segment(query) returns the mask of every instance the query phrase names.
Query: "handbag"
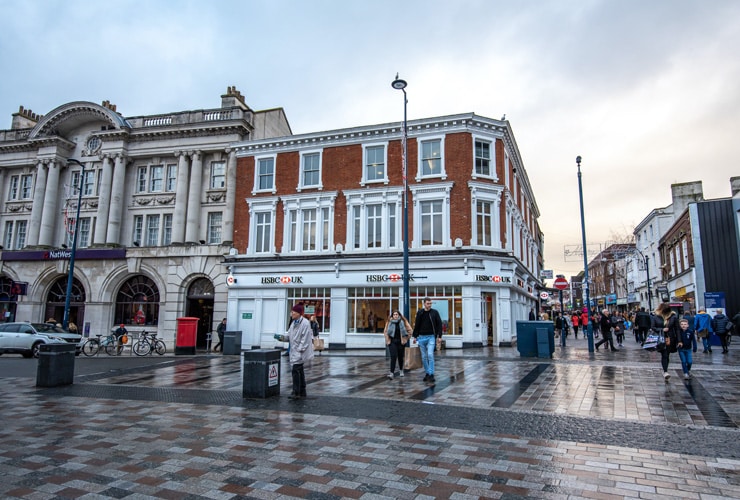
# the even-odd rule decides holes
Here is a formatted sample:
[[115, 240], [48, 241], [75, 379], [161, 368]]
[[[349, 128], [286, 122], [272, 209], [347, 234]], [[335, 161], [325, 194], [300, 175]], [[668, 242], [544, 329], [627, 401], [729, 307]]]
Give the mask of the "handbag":
[[420, 368], [422, 367], [421, 351], [417, 344], [406, 349], [404, 360], [403, 370], [410, 370]]
[[324, 339], [318, 338], [313, 338], [313, 344], [314, 350], [319, 352], [320, 354], [324, 349]]

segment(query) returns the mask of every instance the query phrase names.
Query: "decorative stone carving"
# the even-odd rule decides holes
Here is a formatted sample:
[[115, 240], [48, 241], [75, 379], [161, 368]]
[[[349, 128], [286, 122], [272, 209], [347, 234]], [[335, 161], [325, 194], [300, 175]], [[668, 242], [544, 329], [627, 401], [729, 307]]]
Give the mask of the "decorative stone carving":
[[213, 202], [217, 202], [222, 201], [225, 197], [225, 192], [210, 192], [212, 193], [208, 193], [208, 199]]
[[169, 196], [167, 197], [160, 197], [156, 198], [156, 202], [161, 205], [165, 205], [174, 203], [175, 197], [176, 196]]
[[153, 199], [148, 197], [146, 198], [143, 197], [139, 197], [134, 199], [135, 203], [139, 205], [149, 205], [153, 200]]

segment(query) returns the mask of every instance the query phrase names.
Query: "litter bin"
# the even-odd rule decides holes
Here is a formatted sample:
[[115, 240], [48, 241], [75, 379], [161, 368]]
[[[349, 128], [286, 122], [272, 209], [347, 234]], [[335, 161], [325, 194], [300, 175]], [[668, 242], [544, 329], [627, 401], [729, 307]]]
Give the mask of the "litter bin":
[[254, 350], [244, 351], [243, 370], [243, 398], [267, 398], [273, 396], [279, 396], [280, 392], [280, 368], [281, 350], [260, 349]]
[[223, 355], [236, 355], [240, 354], [241, 350], [242, 338], [242, 331], [224, 331], [223, 351]]
[[197, 331], [199, 318], [193, 317], [182, 317], [177, 319], [177, 325], [175, 351], [175, 355], [196, 355], [196, 345]]
[[73, 384], [76, 345], [72, 343], [60, 343], [58, 344], [44, 344], [40, 345], [37, 369], [36, 387], [53, 387]]
[[549, 321], [516, 321], [517, 341], [517, 347], [521, 357], [528, 357], [551, 358], [555, 350], [554, 335], [554, 324]]

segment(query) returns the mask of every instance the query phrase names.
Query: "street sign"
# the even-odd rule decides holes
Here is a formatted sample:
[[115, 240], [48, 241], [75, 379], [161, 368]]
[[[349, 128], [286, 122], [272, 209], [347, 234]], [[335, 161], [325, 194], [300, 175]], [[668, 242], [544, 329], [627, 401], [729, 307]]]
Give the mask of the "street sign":
[[557, 277], [559, 278], [556, 278], [553, 284], [554, 287], [559, 290], [563, 290], [567, 289], [569, 285], [567, 280], [566, 279], [562, 277]]

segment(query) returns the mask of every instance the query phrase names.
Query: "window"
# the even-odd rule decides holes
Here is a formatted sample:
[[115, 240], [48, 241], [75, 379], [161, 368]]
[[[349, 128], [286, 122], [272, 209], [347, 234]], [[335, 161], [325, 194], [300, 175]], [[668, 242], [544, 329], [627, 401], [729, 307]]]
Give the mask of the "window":
[[425, 201], [420, 203], [421, 210], [420, 215], [422, 228], [421, 229], [421, 246], [434, 246], [443, 244], [443, 218], [444, 214], [442, 208], [442, 200], [435, 201]]
[[255, 238], [255, 253], [266, 253], [270, 252], [272, 237], [272, 213], [268, 212], [263, 212], [255, 214], [256, 233]]
[[446, 178], [445, 171], [444, 173], [442, 138], [435, 138], [419, 141], [419, 166], [417, 179], [425, 177], [439, 177]]
[[[319, 326], [319, 332], [327, 332], [330, 330], [331, 306], [331, 288], [290, 288], [288, 291], [288, 307], [291, 308], [295, 305], [302, 304], [304, 308], [304, 314], [308, 317], [315, 316]], [[285, 328], [289, 327], [286, 323]]]
[[211, 170], [210, 189], [221, 189], [225, 187], [225, 162], [211, 162]]
[[317, 247], [316, 237], [317, 233], [316, 209], [307, 209], [302, 211], [303, 219], [302, 249], [305, 251], [315, 251]]
[[255, 183], [256, 191], [271, 191], [275, 189], [275, 185], [274, 181], [275, 177], [275, 160], [274, 156], [269, 158], [265, 158], [257, 159], [256, 176]]
[[286, 221], [284, 232], [285, 249], [289, 252], [309, 251], [313, 252], [320, 251], [327, 251], [332, 248], [333, 237], [332, 230], [333, 204], [336, 193], [328, 193], [319, 197], [313, 196], [309, 198], [304, 196], [282, 197], [286, 211]]
[[147, 215], [146, 236], [145, 242], [145, 246], [158, 246], [159, 234], [160, 215]]
[[176, 164], [171, 164], [167, 166], [166, 190], [170, 192], [176, 191], [177, 173], [177, 168], [178, 168]]
[[491, 142], [480, 140], [475, 140], [474, 147], [475, 153], [475, 175], [490, 177], [494, 175], [491, 168]]
[[150, 192], [158, 192], [163, 190], [163, 180], [164, 170], [162, 165], [156, 165], [150, 167]]
[[393, 310], [398, 310], [400, 306], [400, 298], [401, 286], [395, 287], [373, 287], [347, 288], [348, 298], [347, 303], [348, 309], [347, 320], [350, 333], [382, 333], [385, 327], [385, 323]]
[[173, 214], [165, 214], [163, 217], [163, 228], [162, 245], [165, 246], [170, 245], [172, 241], [172, 228]]
[[71, 175], [71, 183], [70, 196], [79, 194], [80, 185], [82, 188], [82, 192], [83, 196], [93, 196], [95, 193], [95, 170], [86, 170], [84, 173], [84, 178], [81, 184], [80, 177], [81, 171], [74, 171]]
[[13, 235], [14, 221], [6, 221], [5, 226], [3, 241], [3, 245], [6, 250], [13, 250]]
[[364, 156], [365, 160], [364, 177], [363, 182], [374, 182], [387, 181], [386, 168], [386, 149], [385, 145], [369, 145], [364, 147]]
[[[77, 242], [77, 247], [82, 248], [89, 247], [90, 243], [91, 225], [91, 218], [87, 217], [83, 218], [80, 218], [80, 225]], [[76, 220], [74, 219], [69, 219], [68, 222], [69, 229], [67, 233], [67, 239], [66, 244], [71, 247], [74, 245], [74, 236]]]
[[450, 246], [449, 225], [449, 200], [452, 183], [445, 183], [410, 186], [413, 198], [417, 203], [419, 210], [414, 212], [414, 221], [413, 225], [414, 235], [414, 246]]
[[208, 214], [208, 238], [207, 240], [208, 244], [220, 244], [222, 240], [222, 212], [213, 212]]
[[14, 200], [18, 198], [18, 194], [20, 179], [20, 177], [16, 175], [11, 177], [10, 180], [8, 196], [8, 200]]
[[21, 182], [20, 195], [21, 199], [28, 199], [32, 197], [32, 193], [33, 177], [32, 175], [21, 175]]
[[320, 187], [320, 166], [321, 154], [318, 152], [304, 153], [301, 158], [301, 178], [299, 188], [314, 187]]
[[491, 246], [492, 242], [491, 234], [492, 232], [492, 202], [479, 200], [476, 203], [476, 214], [475, 218], [476, 222], [476, 244], [482, 246]]
[[138, 245], [142, 243], [143, 221], [143, 216], [139, 215], [134, 216], [134, 221], [132, 238], [132, 242]]
[[147, 167], [139, 167], [137, 171], [137, 192], [146, 192], [147, 184]]
[[268, 253], [275, 250], [274, 243], [274, 223], [278, 198], [274, 197], [267, 198], [263, 197], [261, 198], [252, 198], [248, 199], [250, 215], [249, 234], [249, 243], [247, 247], [246, 253], [252, 255], [260, 253]]
[[141, 275], [137, 275], [124, 282], [119, 291], [116, 297], [114, 324], [158, 325], [158, 319], [160, 296], [156, 284], [148, 277]]
[[400, 244], [398, 236], [401, 231], [400, 222], [397, 216], [402, 200], [402, 188], [390, 188], [369, 191], [365, 189], [359, 190], [349, 190], [344, 192], [347, 201], [349, 218], [347, 226], [347, 250], [388, 249], [399, 248]]
[[469, 186], [471, 193], [472, 209], [472, 221], [473, 219], [471, 244], [481, 246], [488, 247], [501, 248], [500, 223], [500, 201], [503, 194], [503, 187], [499, 185], [495, 185], [478, 181], [470, 181]]
[[25, 247], [27, 228], [27, 221], [16, 221], [16, 229], [15, 242], [14, 249], [21, 249]]

